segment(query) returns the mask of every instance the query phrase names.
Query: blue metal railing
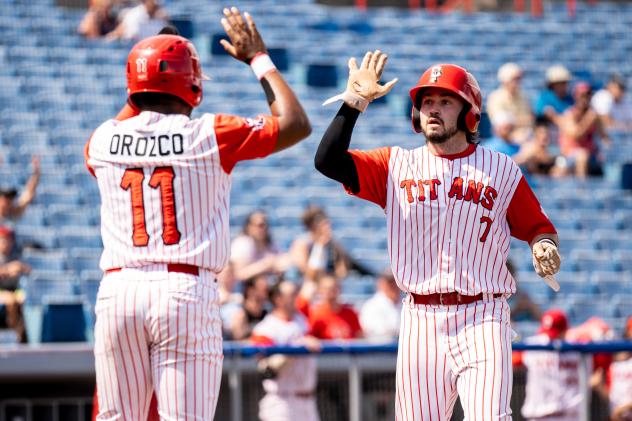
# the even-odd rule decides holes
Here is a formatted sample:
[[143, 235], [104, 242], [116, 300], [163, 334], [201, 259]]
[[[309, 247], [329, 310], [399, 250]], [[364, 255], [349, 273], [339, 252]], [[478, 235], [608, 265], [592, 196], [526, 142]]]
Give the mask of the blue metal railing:
[[[590, 353], [610, 353], [624, 351], [632, 351], [632, 341], [612, 341], [596, 343], [573, 343], [561, 341], [553, 341], [549, 344], [532, 344], [521, 342], [512, 344], [513, 351], [529, 351], [527, 350]], [[224, 342], [224, 355], [232, 357], [251, 357], [257, 355], [285, 354], [292, 355], [304, 355], [313, 353], [303, 346], [254, 346], [246, 342]], [[323, 342], [322, 349], [315, 354], [350, 354], [354, 355], [384, 353], [397, 353], [398, 343], [373, 344], [365, 342], [351, 341], [353, 342]]]

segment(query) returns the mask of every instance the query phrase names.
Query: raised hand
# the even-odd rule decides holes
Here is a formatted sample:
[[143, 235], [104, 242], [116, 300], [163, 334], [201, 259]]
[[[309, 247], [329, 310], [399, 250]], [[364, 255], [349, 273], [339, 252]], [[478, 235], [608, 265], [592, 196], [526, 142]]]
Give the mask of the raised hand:
[[230, 55], [236, 59], [244, 62], [248, 64], [257, 53], [267, 53], [267, 49], [261, 37], [251, 16], [247, 13], [242, 14], [235, 6], [229, 9], [225, 8], [223, 11], [225, 17], [221, 18], [221, 23], [229, 38], [230, 42], [224, 39], [220, 41], [221, 44], [228, 53]]
[[378, 84], [389, 56], [376, 49], [374, 52], [367, 52], [362, 61], [360, 68], [358, 68], [356, 60], [353, 56], [348, 62], [349, 70], [349, 77], [347, 85], [347, 90], [362, 97], [370, 102], [387, 94], [399, 79], [396, 78], [383, 85]]
[[370, 102], [387, 94], [399, 79], [396, 78], [383, 85], [379, 84], [388, 56], [379, 50], [373, 52], [367, 52], [364, 57], [361, 65], [359, 69], [356, 61], [353, 57], [348, 61], [349, 71], [349, 76], [346, 91], [341, 94], [328, 99], [323, 105], [328, 105], [338, 100], [342, 100], [349, 106], [363, 112], [367, 107]]

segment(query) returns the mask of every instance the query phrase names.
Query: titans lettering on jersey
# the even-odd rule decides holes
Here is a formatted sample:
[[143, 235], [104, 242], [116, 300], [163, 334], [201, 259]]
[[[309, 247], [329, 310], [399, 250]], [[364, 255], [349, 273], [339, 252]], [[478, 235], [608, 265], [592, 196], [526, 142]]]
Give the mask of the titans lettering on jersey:
[[412, 151], [397, 147], [376, 149], [371, 151], [351, 151], [359, 176], [360, 191], [351, 193], [380, 205], [386, 213], [388, 232], [388, 244], [392, 269], [400, 288], [405, 291], [421, 294], [456, 291], [466, 295], [475, 295], [479, 293], [515, 293], [515, 282], [505, 265], [509, 250], [511, 236], [530, 242], [538, 234], [555, 232], [514, 162], [507, 156], [471, 144], [463, 153], [450, 156], [434, 156], [425, 145]]
[[87, 168], [96, 176], [102, 200], [101, 209], [102, 233], [104, 248], [100, 266], [103, 270], [120, 267], [137, 267], [152, 263], [186, 263], [219, 272], [226, 263], [229, 251], [229, 217], [230, 173], [237, 162], [267, 156], [274, 150], [278, 133], [278, 121], [275, 117], [262, 116], [252, 119], [226, 115], [205, 114], [195, 120], [183, 115], [167, 115], [151, 112], [144, 112], [123, 121], [111, 120], [104, 123], [95, 131], [86, 147]]

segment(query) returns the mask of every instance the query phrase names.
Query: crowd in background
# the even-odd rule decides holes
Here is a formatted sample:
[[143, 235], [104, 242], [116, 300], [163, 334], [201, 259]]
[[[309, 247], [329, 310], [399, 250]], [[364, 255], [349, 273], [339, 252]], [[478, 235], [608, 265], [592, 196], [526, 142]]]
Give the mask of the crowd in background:
[[[232, 241], [230, 262], [218, 276], [223, 335], [226, 340], [248, 340], [260, 344], [263, 336], [275, 336], [269, 321], [277, 319], [295, 322], [294, 336], [277, 340], [277, 344], [304, 344], [316, 351], [321, 340], [365, 340], [388, 342], [397, 341], [403, 296], [388, 268], [378, 274], [360, 264], [337, 240], [325, 210], [316, 206], [309, 206], [301, 217], [305, 232], [295, 239], [288, 250], [281, 250], [274, 241], [267, 216], [263, 211], [254, 211], [246, 218], [239, 234]], [[545, 73], [545, 89], [535, 98], [528, 98], [520, 87], [524, 72], [516, 63], [506, 63], [498, 69], [499, 87], [487, 95], [486, 111], [490, 119], [493, 136], [482, 141], [483, 146], [511, 156], [527, 174], [585, 177], [603, 175], [603, 149], [610, 146], [610, 131], [632, 132], [632, 103], [626, 90], [626, 80], [614, 73], [604, 87], [595, 92], [589, 82], [575, 79], [570, 71], [561, 65], [550, 66]], [[40, 176], [39, 161], [35, 158], [32, 162], [33, 173], [20, 193], [13, 188], [0, 188], [0, 300], [4, 313], [0, 315], [0, 328], [12, 328], [21, 342], [27, 341], [21, 307], [25, 296], [19, 289], [19, 279], [30, 272], [30, 266], [22, 261], [15, 239], [15, 223], [34, 199]], [[91, 0], [89, 10], [77, 29], [82, 36], [94, 38], [137, 40], [156, 33], [168, 23], [168, 15], [156, 0], [129, 1], [123, 0]], [[511, 298], [513, 321], [541, 321], [539, 336], [527, 340], [544, 343], [560, 339], [582, 341], [614, 338], [612, 330], [592, 318], [581, 326], [570, 327], [564, 314], [556, 310], [544, 312], [524, 292], [520, 291]], [[632, 419], [632, 400], [620, 395], [632, 377], [632, 353], [621, 353], [595, 361], [591, 383], [596, 392], [608, 398], [616, 420]], [[372, 277], [375, 281], [375, 293], [363, 303], [345, 303], [340, 288], [351, 274]], [[560, 353], [516, 353], [515, 366], [532, 371], [531, 378], [535, 377], [545, 358], [560, 358]], [[556, 377], [569, 383], [558, 388], [566, 391], [575, 386], [577, 363], [557, 364], [576, 373]], [[532, 407], [541, 407], [542, 401], [530, 396], [529, 384], [523, 414], [527, 417], [539, 417]], [[562, 415], [575, 416], [579, 404], [571, 408], [558, 408]], [[632, 317], [627, 323], [624, 337], [632, 340]]]
[[529, 174], [539, 174], [557, 176], [573, 175], [580, 177], [603, 175], [603, 150], [611, 145], [609, 131], [632, 132], [632, 102], [626, 94], [626, 82], [619, 74], [612, 74], [605, 86], [595, 92], [589, 81], [574, 78], [570, 71], [562, 65], [555, 65], [548, 68], [545, 74], [545, 89], [535, 98], [527, 98], [520, 86], [524, 71], [515, 63], [506, 63], [498, 69], [499, 87], [488, 95], [486, 106], [493, 133], [491, 137], [483, 141], [484, 146], [510, 156]]

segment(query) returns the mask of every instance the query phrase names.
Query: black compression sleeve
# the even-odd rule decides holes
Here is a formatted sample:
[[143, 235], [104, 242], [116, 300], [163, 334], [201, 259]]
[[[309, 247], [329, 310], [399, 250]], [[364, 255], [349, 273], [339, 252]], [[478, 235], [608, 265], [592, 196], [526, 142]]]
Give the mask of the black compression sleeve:
[[330, 124], [323, 136], [319, 145], [315, 158], [315, 165], [316, 169], [326, 176], [339, 182], [346, 186], [354, 193], [358, 193], [360, 188], [358, 175], [356, 166], [351, 155], [348, 151], [354, 126], [360, 113], [359, 111], [343, 104], [339, 111]]

